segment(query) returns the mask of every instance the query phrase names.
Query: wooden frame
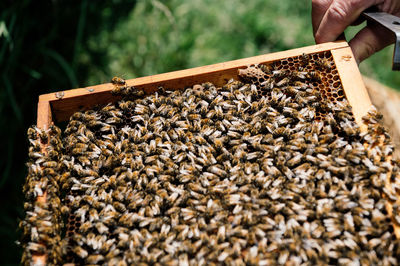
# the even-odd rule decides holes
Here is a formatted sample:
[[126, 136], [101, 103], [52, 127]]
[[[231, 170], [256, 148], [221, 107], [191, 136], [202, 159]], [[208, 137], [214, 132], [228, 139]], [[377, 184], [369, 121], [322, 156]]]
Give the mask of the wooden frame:
[[[196, 84], [208, 81], [213, 83], [218, 86], [222, 85], [232, 78], [238, 78], [237, 69], [246, 67], [251, 64], [264, 63], [284, 58], [301, 55], [303, 53], [316, 53], [330, 50], [334, 54], [335, 62], [341, 75], [343, 85], [346, 89], [346, 93], [350, 95], [349, 101], [356, 101], [353, 103], [363, 103], [362, 107], [357, 113], [364, 113], [366, 107], [369, 108], [370, 102], [366, 90], [362, 95], [358, 95], [359, 92], [363, 92], [363, 83], [351, 51], [347, 43], [343, 42], [334, 42], [317, 45], [242, 59], [184, 70], [127, 80], [127, 85], [134, 86], [139, 89], [144, 89], [147, 93], [151, 93], [157, 90], [160, 86], [167, 88], [181, 89]], [[91, 109], [95, 105], [118, 101], [121, 98], [110, 94], [114, 86], [110, 83], [100, 85], [41, 95], [39, 98], [37, 126], [40, 128], [48, 128], [52, 122], [59, 122], [68, 120], [73, 113], [79, 110]], [[354, 93], [348, 93], [347, 91], [354, 91]]]
[[[326, 51], [330, 51], [333, 57], [337, 69], [348, 101], [353, 108], [353, 112], [357, 123], [361, 126], [362, 130], [366, 130], [366, 126], [362, 122], [362, 116], [366, 115], [371, 108], [371, 102], [352, 52], [346, 41], [338, 41], [280, 52], [258, 56], [200, 67], [145, 77], [128, 80], [126, 81], [128, 86], [134, 86], [139, 89], [144, 89], [147, 93], [151, 93], [155, 91], [161, 86], [167, 89], [181, 89], [201, 83], [209, 81], [218, 86], [225, 84], [230, 78], [238, 78], [238, 69], [243, 68], [251, 64], [264, 63], [290, 57], [298, 56], [304, 53], [317, 53]], [[41, 95], [39, 98], [38, 107], [37, 126], [42, 129], [47, 129], [52, 123], [56, 122], [67, 121], [72, 114], [77, 111], [90, 109], [96, 105], [119, 101], [121, 98], [110, 93], [114, 86], [110, 83], [100, 85]], [[39, 263], [47, 261], [45, 255], [33, 256], [33, 261]], [[400, 229], [396, 224], [395, 229], [396, 236], [400, 238]], [[42, 197], [37, 200], [46, 201]], [[387, 209], [390, 209], [389, 214], [391, 214], [391, 206]]]

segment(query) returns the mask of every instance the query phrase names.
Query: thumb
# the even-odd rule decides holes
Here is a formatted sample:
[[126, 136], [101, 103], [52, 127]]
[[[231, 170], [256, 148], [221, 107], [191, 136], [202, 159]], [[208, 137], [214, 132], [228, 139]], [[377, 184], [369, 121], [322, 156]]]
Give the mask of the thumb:
[[391, 32], [379, 25], [372, 24], [367, 26], [357, 33], [355, 37], [349, 42], [350, 47], [351, 47], [357, 63], [361, 62], [376, 52], [380, 51], [380, 50], [394, 42], [394, 39]]

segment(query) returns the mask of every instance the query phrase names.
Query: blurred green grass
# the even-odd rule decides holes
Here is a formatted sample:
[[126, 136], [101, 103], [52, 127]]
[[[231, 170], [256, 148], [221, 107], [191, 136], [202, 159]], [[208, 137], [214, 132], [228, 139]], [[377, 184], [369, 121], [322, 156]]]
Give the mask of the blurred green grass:
[[[18, 219], [23, 217], [23, 196], [21, 191], [26, 173], [25, 164], [27, 152], [26, 129], [37, 120], [35, 114], [39, 94], [108, 82], [113, 75], [131, 78], [204, 65], [300, 47], [314, 44], [310, 17], [311, 0], [289, 1], [257, 0], [246, 1], [176, 0], [129, 0], [83, 1], [51, 0], [38, 2], [30, 0], [15, 1], [5, 0], [0, 3], [0, 139], [1, 158], [0, 163], [0, 257], [3, 263], [19, 263], [20, 250], [15, 243], [18, 238], [17, 227]], [[388, 47], [360, 65], [361, 72], [399, 90], [400, 76], [391, 70], [392, 47]], [[353, 28], [346, 32], [349, 37], [360, 28]]]
[[[86, 55], [79, 60], [80, 65], [86, 65], [88, 69], [88, 76], [84, 85], [89, 85], [108, 81], [111, 75], [119, 75], [125, 78], [132, 78], [203, 65], [301, 47], [314, 44], [310, 15], [311, 9], [311, 1], [306, 0], [294, 1], [282, 1], [258, 0], [245, 2], [236, 0], [226, 1], [195, 0], [191, 1], [174, 0], [169, 1], [139, 1], [126, 18], [114, 31], [103, 31], [88, 40], [88, 51], [102, 53], [102, 61], [108, 62], [106, 68], [103, 64], [94, 65]], [[390, 46], [360, 64], [360, 69], [363, 74], [374, 78], [392, 87], [399, 89], [400, 75], [390, 70], [394, 46]], [[350, 40], [365, 24], [349, 28], [346, 33]]]
[[[191, 1], [174, 0], [162, 2], [154, 0], [152, 1], [139, 1], [127, 18], [114, 32], [106, 31], [88, 40], [88, 48], [92, 51], [101, 51], [105, 59], [109, 64], [106, 69], [101, 65], [90, 67], [87, 84], [108, 80], [111, 74], [117, 74], [126, 78], [130, 78], [203, 65], [288, 49], [313, 43], [308, 14], [310, 10], [310, 1], [285, 2], [267, 1], [251, 1], [245, 2], [236, 0], [226, 1], [197, 0]], [[84, 57], [80, 64], [92, 63]]]

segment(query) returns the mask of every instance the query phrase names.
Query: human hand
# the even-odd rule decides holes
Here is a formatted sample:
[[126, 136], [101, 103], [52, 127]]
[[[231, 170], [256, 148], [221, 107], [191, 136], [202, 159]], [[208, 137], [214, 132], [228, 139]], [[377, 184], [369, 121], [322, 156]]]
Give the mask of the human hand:
[[[348, 26], [358, 24], [362, 22], [358, 19], [361, 13], [366, 9], [372, 6], [376, 6], [381, 11], [392, 14], [396, 16], [400, 16], [400, 0], [312, 0], [312, 24], [316, 43], [320, 43], [334, 41], [341, 35]], [[358, 63], [387, 46], [393, 42], [387, 30], [381, 26], [375, 25], [368, 25], [356, 34], [356, 35], [349, 43], [350, 46]]]

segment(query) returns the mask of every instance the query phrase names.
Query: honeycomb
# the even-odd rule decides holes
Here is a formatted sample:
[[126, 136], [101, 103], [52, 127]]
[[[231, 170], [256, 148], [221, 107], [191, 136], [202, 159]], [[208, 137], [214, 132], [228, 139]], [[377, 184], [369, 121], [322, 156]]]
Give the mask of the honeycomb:
[[72, 237], [73, 235], [76, 231], [81, 225], [80, 221], [78, 220], [74, 214], [72, 214], [68, 216], [68, 220], [66, 228], [66, 237]]
[[[57, 165], [62, 211], [66, 217], [65, 236], [54, 258], [58, 263], [126, 265], [140, 263], [181, 265], [215, 263], [234, 265], [257, 264], [262, 265], [300, 263], [323, 264], [396, 264], [400, 251], [400, 241], [393, 236], [393, 227], [385, 207], [387, 200], [396, 200], [397, 196], [383, 186], [389, 165], [384, 159], [392, 154], [392, 147], [387, 139], [383, 146], [376, 145], [368, 152], [363, 143], [375, 143], [383, 131], [377, 122], [379, 115], [372, 111], [364, 119], [370, 130], [364, 134], [355, 123], [330, 52], [324, 52], [288, 58], [239, 70], [240, 81], [231, 80], [219, 89], [211, 83], [199, 84], [181, 91], [161, 91], [143, 98], [143, 92], [127, 86], [123, 80], [117, 79], [115, 94], [122, 93], [124, 100], [84, 112], [77, 112], [71, 117], [62, 141], [63, 154]], [[394, 166], [391, 176], [398, 178], [400, 171], [396, 162], [390, 161]]]
[[[239, 76], [255, 84], [260, 90], [261, 95], [268, 97], [271, 100], [270, 90], [267, 86], [273, 86], [284, 87], [289, 83], [284, 80], [288, 78], [299, 86], [305, 86], [312, 87], [319, 91], [321, 98], [327, 102], [336, 103], [346, 98], [344, 90], [341, 83], [340, 78], [330, 51], [320, 52], [321, 53], [304, 54], [297, 56], [274, 61], [265, 64], [255, 65], [251, 65], [245, 69], [239, 69]], [[324, 118], [325, 113], [325, 109], [319, 109], [317, 113], [316, 119], [320, 120]], [[315, 74], [310, 77], [310, 73]]]

